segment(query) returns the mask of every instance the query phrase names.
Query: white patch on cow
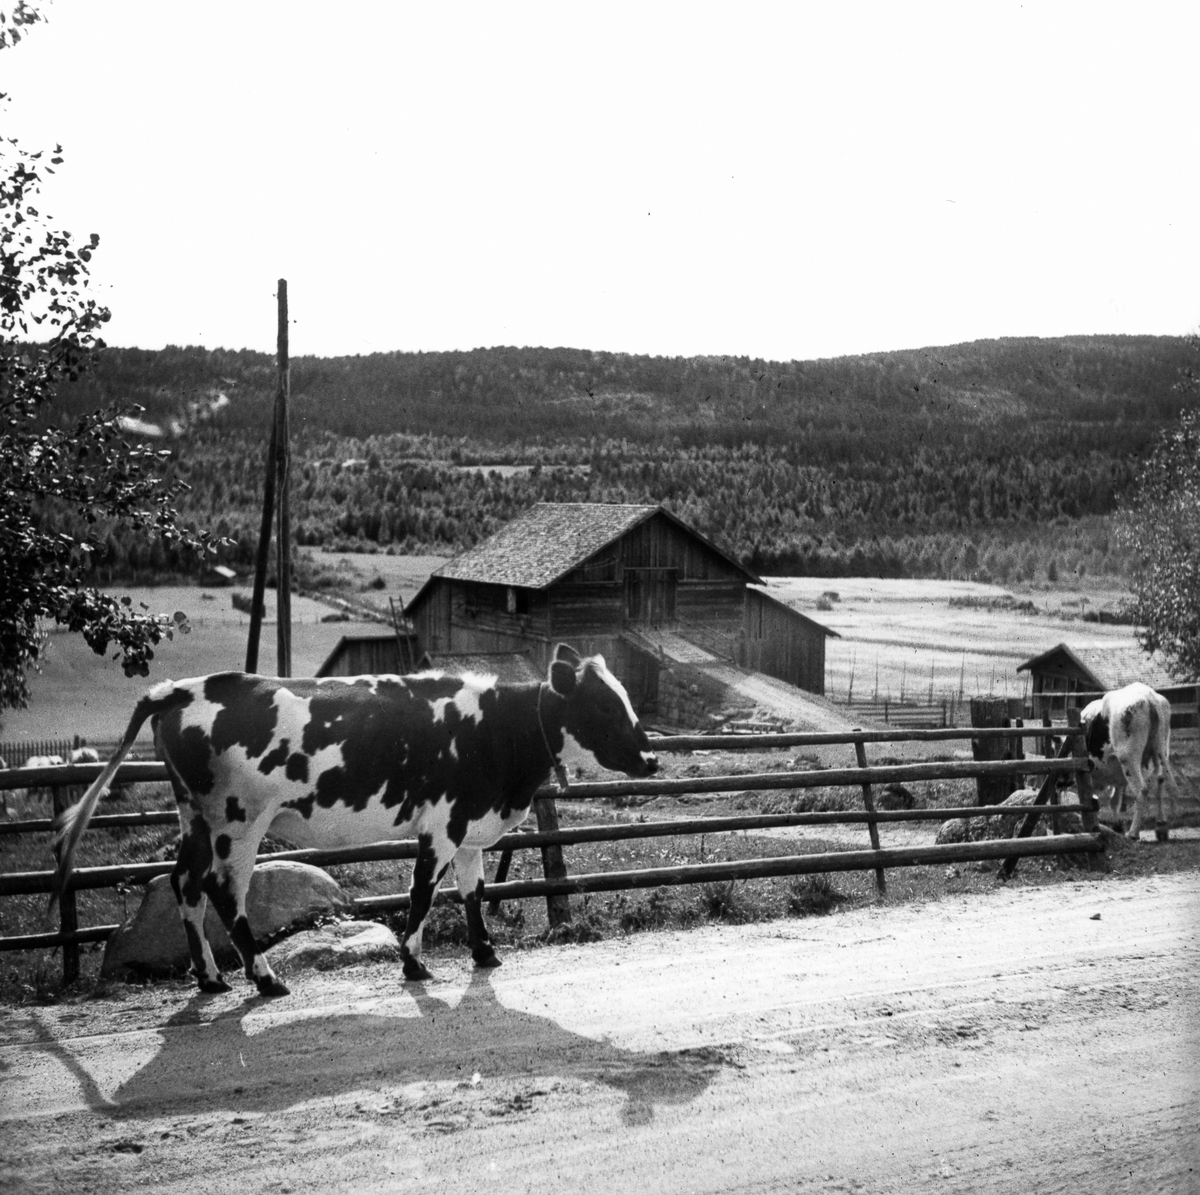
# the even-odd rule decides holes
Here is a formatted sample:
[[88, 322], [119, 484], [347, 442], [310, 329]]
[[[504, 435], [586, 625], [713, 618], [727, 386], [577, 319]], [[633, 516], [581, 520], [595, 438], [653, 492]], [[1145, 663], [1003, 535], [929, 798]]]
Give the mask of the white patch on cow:
[[595, 659], [597, 675], [620, 697], [631, 726], [637, 726], [638, 718], [632, 706], [631, 702], [625, 689], [605, 665], [602, 656], [596, 656]]
[[445, 721], [447, 708], [453, 706], [461, 720], [479, 723], [482, 719], [481, 695], [496, 685], [497, 677], [483, 674], [468, 673], [461, 677], [462, 685], [453, 696], [434, 699], [431, 703], [434, 724]]

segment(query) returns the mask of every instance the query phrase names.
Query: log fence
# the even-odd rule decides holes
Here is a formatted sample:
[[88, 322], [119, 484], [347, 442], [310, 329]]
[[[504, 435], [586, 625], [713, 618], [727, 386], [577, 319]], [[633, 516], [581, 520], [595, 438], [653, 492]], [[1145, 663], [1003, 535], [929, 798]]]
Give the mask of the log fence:
[[[659, 753], [687, 753], [698, 750], [766, 750], [841, 744], [853, 746], [857, 767], [578, 783], [561, 793], [548, 785], [535, 796], [538, 830], [505, 834], [488, 850], [501, 856], [493, 879], [483, 893], [493, 909], [503, 900], [546, 898], [551, 925], [569, 919], [568, 896], [586, 893], [851, 870], [874, 871], [878, 892], [886, 891], [886, 868], [1002, 859], [1002, 875], [1011, 875], [1021, 857], [1078, 854], [1103, 858], [1104, 844], [1100, 836], [1077, 713], [1070, 711], [1071, 723], [1052, 728], [1063, 740], [1060, 757], [868, 764], [867, 744], [1030, 738], [1045, 732], [1043, 727], [905, 730], [856, 730], [852, 732], [665, 736], [652, 740]], [[561, 848], [584, 843], [826, 825], [866, 825], [871, 845], [866, 849], [576, 875], [568, 875]], [[875, 807], [874, 787], [943, 779], [1008, 779], [1036, 777], [1042, 782], [1037, 798], [1012, 838], [940, 845], [888, 847], [881, 844], [879, 826], [910, 822], [1014, 815], [1014, 806], [976, 804], [957, 808], [883, 810]], [[845, 787], [860, 792], [862, 810], [709, 816], [561, 828], [554, 804], [621, 798]], [[169, 861], [78, 868], [60, 902], [59, 932], [0, 937], [0, 951], [63, 948], [64, 982], [78, 977], [80, 944], [105, 940], [117, 925], [79, 927], [74, 894], [80, 890], [143, 885], [174, 868]], [[415, 858], [415, 841], [395, 841], [348, 848], [284, 851], [259, 856], [259, 861], [292, 860], [323, 866]], [[65, 790], [92, 782], [105, 765], [82, 764], [0, 773], [0, 791], [21, 785], [51, 788], [56, 815], [65, 805]], [[52, 870], [0, 873], [0, 898], [51, 892]], [[178, 823], [175, 811], [97, 814], [88, 830]], [[544, 879], [506, 880], [511, 852], [529, 849], [542, 851]], [[166, 781], [163, 763], [123, 763], [115, 778], [119, 784]], [[1038, 819], [1047, 815], [1056, 823], [1064, 813], [1079, 813], [1085, 832], [1030, 838]], [[356, 911], [369, 915], [407, 908], [407, 894], [356, 898]], [[0, 823], [0, 836], [51, 832], [54, 821], [48, 817]], [[1062, 781], [1074, 781], [1080, 800], [1067, 804], [1056, 803]], [[442, 888], [437, 899], [458, 901], [456, 889]]]

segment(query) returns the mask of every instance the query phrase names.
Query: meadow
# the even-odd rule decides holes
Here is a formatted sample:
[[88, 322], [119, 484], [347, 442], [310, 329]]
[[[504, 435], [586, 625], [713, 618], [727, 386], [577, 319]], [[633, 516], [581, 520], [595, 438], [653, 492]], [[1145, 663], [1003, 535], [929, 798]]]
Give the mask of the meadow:
[[[1020, 696], [1027, 691], [1029, 673], [1017, 673], [1019, 663], [1063, 641], [1076, 647], [1135, 646], [1134, 627], [1084, 621], [1084, 611], [1117, 609], [1125, 593], [1119, 581], [1103, 579], [1009, 588], [967, 581], [855, 578], [767, 577], [768, 591], [839, 634], [827, 640], [826, 695], [838, 702], [878, 697], [922, 701], [964, 696]], [[41, 672], [32, 678], [29, 709], [5, 711], [0, 721], [0, 742], [79, 736], [103, 744], [120, 737], [132, 706], [148, 683], [244, 666], [249, 617], [231, 603], [233, 592], [248, 592], [248, 584], [231, 590], [183, 586], [119, 588], [154, 611], [186, 611], [192, 631], [158, 647], [149, 678], [125, 678], [118, 663], [95, 655], [77, 635], [52, 633]], [[334, 598], [388, 618], [392, 603], [402, 609], [445, 557], [309, 549], [302, 553], [305, 573], [320, 586], [293, 598], [293, 670], [297, 675], [314, 674], [345, 633], [385, 628], [384, 624], [357, 620], [325, 622], [335, 611]], [[260, 671], [275, 670], [274, 594], [268, 590], [260, 648]]]

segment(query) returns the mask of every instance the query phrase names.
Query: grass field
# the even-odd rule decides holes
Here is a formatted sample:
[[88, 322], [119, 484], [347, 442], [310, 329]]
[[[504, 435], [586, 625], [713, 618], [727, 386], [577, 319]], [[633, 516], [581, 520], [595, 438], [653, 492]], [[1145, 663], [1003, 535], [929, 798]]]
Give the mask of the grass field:
[[[1084, 610], [1115, 608], [1123, 595], [1119, 587], [1102, 582], [1022, 591], [960, 581], [792, 578], [769, 578], [770, 592], [839, 634], [827, 641], [826, 695], [835, 699], [879, 697], [940, 700], [946, 696], [1021, 695], [1028, 685], [1028, 674], [1015, 671], [1022, 661], [1063, 641], [1077, 647], [1135, 645], [1133, 628], [1082, 621]], [[78, 636], [52, 633], [42, 672], [32, 678], [30, 708], [5, 712], [0, 720], [0, 741], [81, 736], [95, 743], [118, 739], [134, 703], [149, 682], [244, 667], [249, 617], [231, 606], [231, 590], [165, 587], [130, 591], [133, 598], [155, 611], [185, 610], [194, 630], [158, 647], [149, 680], [126, 678], [116, 662], [94, 655]], [[316, 551], [309, 554], [315, 572], [337, 579], [319, 592], [344, 596], [386, 615], [390, 601], [405, 606], [444, 558]], [[365, 624], [321, 622], [332, 607], [304, 596], [293, 598], [293, 671], [298, 675], [314, 673], [344, 634]], [[262, 671], [275, 671], [274, 596], [269, 591], [259, 659]], [[1038, 613], [1022, 612], [1016, 605], [1031, 601]], [[1008, 598], [1017, 604], [1006, 610], [993, 604]]]
[[1115, 610], [1125, 594], [1115, 582], [1036, 589], [1010, 589], [964, 581], [794, 578], [771, 578], [767, 583], [772, 594], [840, 635], [826, 641], [826, 695], [836, 700], [882, 698], [925, 701], [954, 696], [1023, 696], [1028, 690], [1029, 674], [1016, 671], [1020, 663], [1064, 641], [1076, 648], [1137, 646], [1133, 627], [1083, 621], [1085, 610]]

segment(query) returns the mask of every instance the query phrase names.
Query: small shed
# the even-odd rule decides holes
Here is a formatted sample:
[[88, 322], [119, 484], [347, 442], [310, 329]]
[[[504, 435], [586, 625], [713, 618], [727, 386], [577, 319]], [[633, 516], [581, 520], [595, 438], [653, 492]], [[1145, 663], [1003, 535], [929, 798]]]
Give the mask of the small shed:
[[416, 656], [416, 637], [411, 633], [384, 631], [374, 628], [365, 628], [344, 634], [316, 673], [317, 677], [403, 674], [414, 671]]
[[1061, 718], [1067, 708], [1085, 704], [1101, 693], [1139, 680], [1160, 692], [1180, 685], [1155, 658], [1133, 647], [1113, 646], [1073, 647], [1065, 643], [1060, 644], [1020, 664], [1016, 671], [1029, 671], [1032, 681], [1033, 715], [1039, 718], [1044, 712]]
[[230, 586], [238, 580], [238, 575], [234, 569], [223, 565], [216, 565], [206, 570], [201, 578], [201, 585], [212, 588]]
[[802, 689], [819, 694], [823, 693], [825, 673], [825, 642], [828, 637], [840, 637], [837, 633], [782, 602], [761, 587], [752, 585], [746, 587], [743, 605], [743, 633], [740, 641], [737, 662], [743, 666], [787, 681]]

